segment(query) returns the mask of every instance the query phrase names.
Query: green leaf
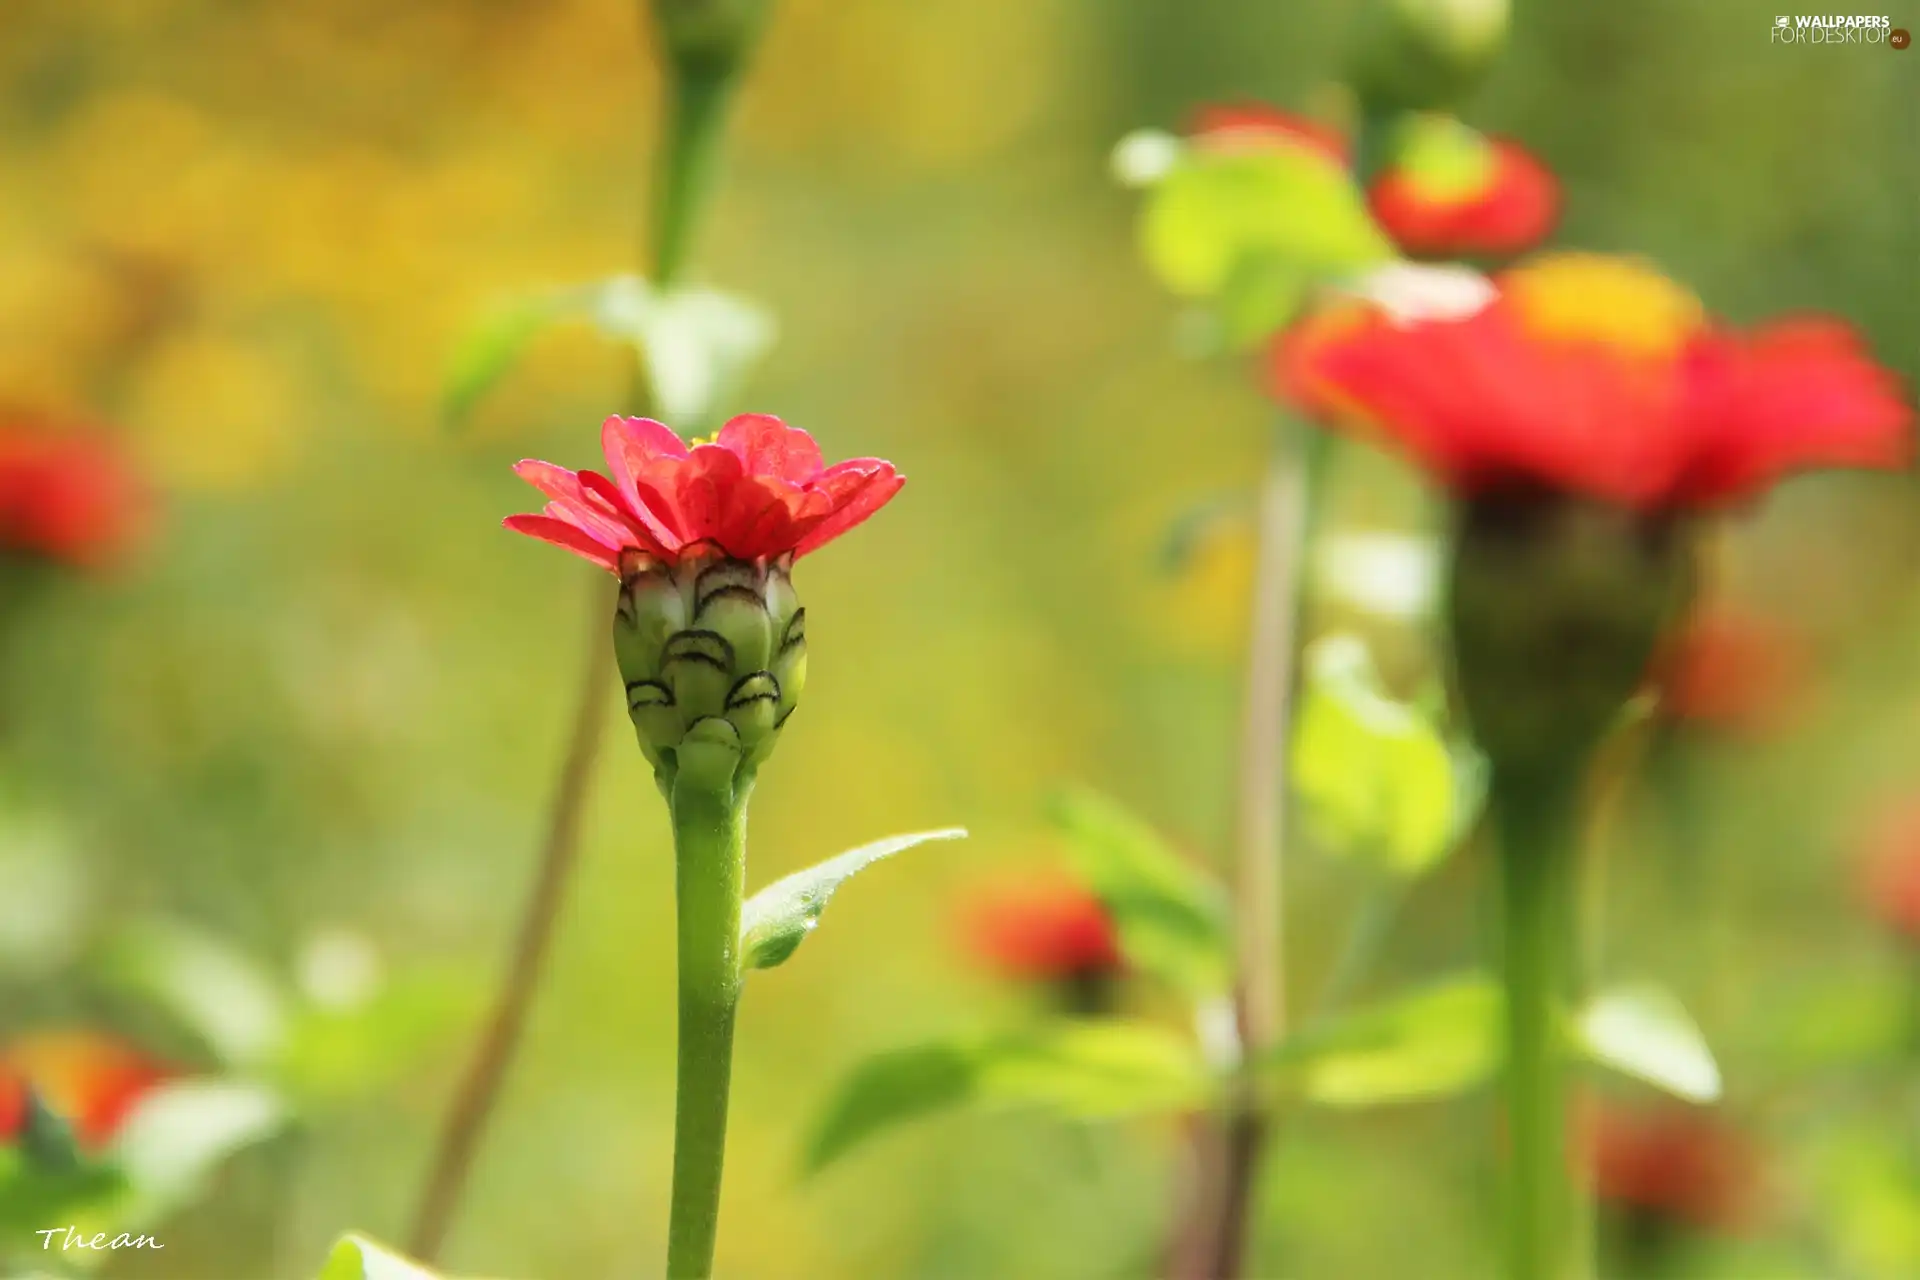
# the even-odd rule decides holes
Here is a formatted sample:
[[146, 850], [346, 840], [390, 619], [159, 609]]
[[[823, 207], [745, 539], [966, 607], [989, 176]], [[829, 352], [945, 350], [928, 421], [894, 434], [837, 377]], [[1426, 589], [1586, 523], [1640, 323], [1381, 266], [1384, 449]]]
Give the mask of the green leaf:
[[[1269, 274], [1260, 306], [1236, 300], [1240, 337], [1259, 336], [1248, 329], [1255, 312], [1272, 330], [1289, 318], [1306, 284], [1393, 258], [1392, 247], [1368, 215], [1364, 201], [1342, 164], [1309, 148], [1278, 143], [1257, 148], [1188, 148], [1147, 195], [1141, 227], [1142, 250], [1149, 266], [1170, 290], [1182, 297], [1217, 298], [1249, 270]], [[1288, 298], [1273, 282], [1282, 280], [1300, 283]]]
[[1267, 1052], [1258, 1064], [1263, 1077], [1276, 1086], [1327, 1105], [1351, 1107], [1411, 1101], [1458, 1093], [1481, 1083], [1496, 1073], [1504, 1056], [1503, 995], [1499, 985], [1486, 974], [1470, 973], [1441, 981], [1301, 1030]]
[[880, 1054], [861, 1065], [842, 1083], [814, 1130], [803, 1161], [806, 1172], [817, 1172], [873, 1137], [904, 1123], [958, 1107], [1038, 1107], [1081, 1119], [1190, 1109], [1206, 1103], [1215, 1085], [1192, 1042], [1157, 1024], [1105, 1019], [1097, 1021], [1062, 1021], [1035, 1032], [995, 1037], [958, 1037]]
[[1055, 799], [1054, 818], [1069, 839], [1075, 870], [1106, 908], [1118, 932], [1121, 950], [1132, 965], [1191, 995], [1206, 996], [1225, 990], [1229, 984], [1232, 955], [1226, 897], [1218, 882], [1175, 852], [1155, 830], [1108, 799], [1088, 791], [1071, 791]]
[[845, 880], [874, 863], [922, 843], [962, 838], [968, 833], [962, 828], [947, 828], [890, 837], [865, 845], [783, 878], [755, 894], [743, 907], [741, 924], [742, 968], [771, 968], [785, 961], [817, 924], [831, 898]]
[[1368, 859], [1397, 875], [1416, 876], [1432, 868], [1455, 846], [1478, 810], [1483, 774], [1471, 754], [1457, 756], [1429, 716], [1386, 695], [1364, 645], [1350, 636], [1335, 636], [1316, 642], [1308, 652], [1306, 686], [1295, 730], [1291, 771], [1306, 817], [1323, 844], [1334, 852]]
[[316, 1280], [441, 1280], [441, 1275], [360, 1235], [350, 1234], [337, 1243]]
[[286, 1040], [288, 1015], [286, 995], [278, 983], [254, 961], [210, 935], [182, 925], [155, 920], [133, 924], [108, 943], [99, 960], [106, 977], [127, 990], [151, 998], [178, 1018], [227, 1064], [253, 1066], [275, 1057]]
[[1675, 996], [1656, 985], [1635, 984], [1604, 991], [1589, 1003], [1577, 1019], [1576, 1038], [1581, 1048], [1594, 1061], [1697, 1104], [1715, 1103], [1721, 1095], [1720, 1071], [1702, 1033]]
[[133, 1198], [126, 1216], [137, 1225], [154, 1222], [199, 1197], [219, 1165], [240, 1151], [281, 1131], [288, 1117], [279, 1095], [263, 1084], [240, 1080], [188, 1079], [166, 1083], [144, 1094], [116, 1134], [111, 1155], [128, 1182]]

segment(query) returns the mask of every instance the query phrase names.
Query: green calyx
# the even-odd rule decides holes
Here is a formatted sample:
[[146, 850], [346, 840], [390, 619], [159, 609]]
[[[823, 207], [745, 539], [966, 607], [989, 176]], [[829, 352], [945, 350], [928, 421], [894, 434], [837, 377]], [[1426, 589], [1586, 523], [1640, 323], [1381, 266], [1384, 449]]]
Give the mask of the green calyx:
[[741, 561], [715, 551], [685, 555], [673, 564], [633, 551], [622, 561], [622, 586], [614, 624], [615, 650], [637, 736], [664, 788], [684, 769], [718, 778], [721, 773], [751, 774], [766, 759], [804, 687], [806, 664], [804, 614], [790, 580], [790, 556], [768, 561]]
[[1656, 648], [1687, 600], [1692, 583], [1693, 530], [1679, 514], [1644, 514], [1555, 493], [1518, 493], [1477, 497], [1466, 503], [1454, 548], [1448, 606], [1455, 681], [1476, 741], [1499, 778], [1563, 778], [1576, 773], [1643, 684]]

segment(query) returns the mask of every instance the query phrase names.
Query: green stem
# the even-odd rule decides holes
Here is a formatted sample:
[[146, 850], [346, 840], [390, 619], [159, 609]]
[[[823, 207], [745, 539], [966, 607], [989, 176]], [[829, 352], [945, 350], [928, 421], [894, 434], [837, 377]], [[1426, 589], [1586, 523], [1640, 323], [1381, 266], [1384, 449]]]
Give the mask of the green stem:
[[664, 147], [660, 151], [651, 229], [654, 284], [663, 289], [678, 281], [691, 248], [692, 234], [710, 191], [736, 79], [731, 71], [696, 67], [669, 70]]
[[670, 1280], [698, 1280], [711, 1275], [719, 1209], [735, 1020], [741, 984], [738, 944], [744, 887], [747, 788], [688, 776], [696, 771], [683, 769], [673, 785], [671, 806], [676, 852], [679, 1011], [675, 1133], [667, 1270]]
[[1511, 1158], [1507, 1210], [1508, 1280], [1569, 1280], [1577, 1274], [1575, 1241], [1581, 1232], [1568, 1146], [1568, 1094], [1557, 1023], [1571, 998], [1578, 950], [1577, 865], [1573, 839], [1576, 790], [1571, 786], [1503, 786], [1497, 781], [1493, 805], [1501, 843], [1503, 975], [1506, 989], [1507, 1063], [1506, 1097]]

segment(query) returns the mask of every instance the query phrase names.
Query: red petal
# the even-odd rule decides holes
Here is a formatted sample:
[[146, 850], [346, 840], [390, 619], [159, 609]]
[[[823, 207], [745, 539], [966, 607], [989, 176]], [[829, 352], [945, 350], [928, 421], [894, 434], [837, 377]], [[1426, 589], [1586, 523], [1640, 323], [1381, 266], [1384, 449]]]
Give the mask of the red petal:
[[673, 504], [671, 482], [663, 484], [661, 479], [678, 469], [674, 464], [688, 456], [687, 446], [670, 428], [652, 419], [613, 416], [604, 421], [601, 444], [613, 479], [631, 515], [663, 545], [674, 549], [690, 539]]
[[503, 520], [503, 527], [550, 543], [570, 551], [613, 573], [618, 573], [619, 549], [606, 546], [584, 531], [565, 520], [546, 515], [513, 515]]
[[1549, 171], [1524, 149], [1506, 140], [1490, 139], [1494, 164], [1488, 181], [1475, 191], [1438, 199], [1410, 173], [1391, 167], [1372, 186], [1367, 195], [1372, 212], [1404, 252], [1428, 258], [1448, 258], [1473, 255], [1510, 257], [1536, 246], [1550, 234], [1558, 217], [1560, 200], [1559, 186]]
[[796, 484], [805, 484], [819, 474], [823, 465], [821, 451], [808, 432], [787, 426], [780, 418], [762, 414], [738, 415], [728, 421], [718, 434], [718, 443], [734, 452], [743, 462], [747, 475], [775, 477]]
[[846, 461], [824, 471], [809, 488], [814, 492], [825, 493], [832, 502], [833, 510], [804, 536], [795, 548], [796, 558], [809, 554], [861, 523], [886, 504], [905, 482], [891, 463], [879, 459], [866, 458]]
[[[650, 551], [657, 550], [654, 541], [644, 529], [637, 528], [623, 512], [624, 504], [603, 478], [590, 473], [577, 473], [550, 463], [528, 459], [515, 464], [514, 471], [553, 501], [546, 513], [576, 526], [597, 540], [614, 546], [635, 545]], [[601, 482], [605, 489], [596, 489], [588, 483], [589, 476]]]
[[715, 444], [703, 444], [695, 447], [684, 461], [675, 468], [671, 478], [674, 487], [673, 500], [684, 541], [690, 543], [708, 539], [719, 541], [724, 530], [732, 490], [744, 479], [744, 463], [733, 451]]
[[1689, 499], [1703, 504], [1739, 500], [1788, 472], [1817, 467], [1898, 468], [1910, 457], [1913, 414], [1895, 375], [1873, 361], [1854, 332], [1839, 321], [1816, 317], [1777, 322], [1743, 337], [1723, 333], [1705, 336], [1687, 354], [1696, 450], [1687, 478]]

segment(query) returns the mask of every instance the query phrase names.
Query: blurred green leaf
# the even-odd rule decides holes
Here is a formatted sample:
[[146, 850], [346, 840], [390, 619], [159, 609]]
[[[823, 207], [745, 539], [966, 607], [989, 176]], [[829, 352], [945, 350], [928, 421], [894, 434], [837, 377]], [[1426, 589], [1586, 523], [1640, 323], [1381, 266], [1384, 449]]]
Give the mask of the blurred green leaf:
[[1075, 870], [1108, 911], [1119, 935], [1121, 950], [1131, 964], [1189, 994], [1203, 996], [1217, 993], [1229, 986], [1232, 955], [1225, 892], [1216, 880], [1173, 850], [1154, 829], [1103, 796], [1081, 789], [1057, 797], [1052, 808], [1055, 820], [1069, 838]]
[[1258, 1064], [1263, 1077], [1277, 1086], [1328, 1105], [1354, 1107], [1417, 1100], [1461, 1092], [1482, 1082], [1497, 1072], [1504, 1054], [1502, 1020], [1503, 994], [1497, 982], [1483, 973], [1470, 973], [1450, 978], [1303, 1029], [1266, 1053]]
[[165, 921], [151, 920], [134, 923], [110, 940], [100, 958], [105, 975], [124, 989], [153, 999], [192, 1031], [225, 1063], [236, 1066], [254, 1066], [274, 1057], [285, 1042], [288, 1021], [287, 996], [278, 982], [248, 957], [203, 931]]
[[457, 344], [448, 371], [443, 399], [443, 415], [451, 425], [464, 422], [481, 399], [517, 364], [535, 337], [558, 320], [586, 315], [587, 293], [578, 289], [516, 299], [497, 308], [478, 322]]
[[[1187, 148], [1167, 174], [1147, 193], [1141, 228], [1142, 251], [1151, 270], [1178, 296], [1222, 299], [1236, 283], [1241, 296], [1230, 299], [1227, 309], [1236, 319], [1227, 327], [1245, 341], [1283, 325], [1312, 282], [1392, 259], [1392, 247], [1375, 225], [1344, 166], [1310, 148], [1278, 145], [1255, 148]], [[1269, 327], [1255, 333], [1255, 320]]]
[[975, 1096], [981, 1047], [977, 1041], [957, 1039], [933, 1042], [882, 1053], [859, 1065], [841, 1084], [814, 1127], [803, 1158], [803, 1168], [808, 1174], [820, 1171], [872, 1137], [902, 1123], [956, 1107]]
[[1212, 1078], [1191, 1039], [1156, 1023], [1110, 1019], [1060, 1021], [1039, 1032], [992, 1041], [980, 1064], [977, 1083], [982, 1096], [995, 1103], [1041, 1105], [1073, 1116], [1101, 1117], [1180, 1110], [1202, 1103], [1213, 1088]]
[[1606, 990], [1589, 1002], [1578, 1018], [1576, 1033], [1580, 1046], [1592, 1060], [1689, 1101], [1701, 1104], [1716, 1102], [1721, 1096], [1721, 1074], [1704, 1036], [1676, 997], [1659, 986], [1637, 984]]
[[244, 1080], [188, 1079], [163, 1084], [143, 1095], [116, 1134], [112, 1150], [114, 1163], [123, 1171], [133, 1196], [128, 1218], [138, 1224], [151, 1223], [199, 1197], [216, 1169], [233, 1154], [280, 1131], [289, 1117], [279, 1094], [265, 1085]]
[[1483, 775], [1470, 753], [1456, 754], [1428, 715], [1386, 696], [1365, 647], [1353, 637], [1337, 636], [1316, 641], [1307, 654], [1307, 679], [1293, 742], [1292, 776], [1309, 822], [1329, 850], [1372, 860], [1398, 875], [1416, 876], [1430, 869], [1453, 848], [1479, 808]]
[[963, 838], [968, 833], [962, 828], [947, 828], [890, 837], [860, 847], [779, 880], [752, 896], [743, 907], [741, 924], [742, 968], [771, 968], [787, 960], [817, 923], [832, 897], [844, 881], [878, 861], [922, 843]]
[[345, 1236], [335, 1246], [316, 1280], [441, 1280], [441, 1273], [430, 1270], [358, 1234]]
[[817, 1172], [869, 1139], [904, 1122], [963, 1105], [1007, 1107], [1035, 1106], [1082, 1118], [1185, 1110], [1204, 1103], [1215, 1085], [1193, 1042], [1155, 1023], [1101, 1020], [1060, 1022], [1036, 1032], [1000, 1037], [962, 1037], [884, 1053], [859, 1066], [843, 1083], [816, 1126], [803, 1162], [807, 1172]]

